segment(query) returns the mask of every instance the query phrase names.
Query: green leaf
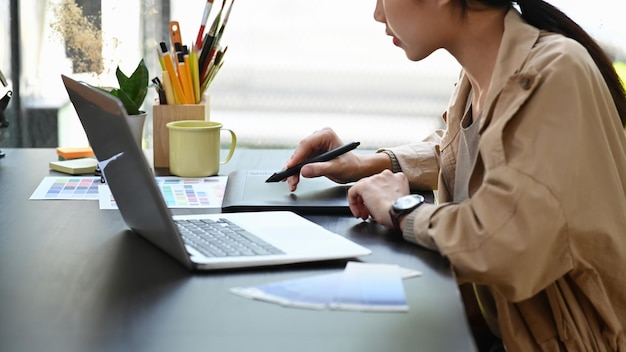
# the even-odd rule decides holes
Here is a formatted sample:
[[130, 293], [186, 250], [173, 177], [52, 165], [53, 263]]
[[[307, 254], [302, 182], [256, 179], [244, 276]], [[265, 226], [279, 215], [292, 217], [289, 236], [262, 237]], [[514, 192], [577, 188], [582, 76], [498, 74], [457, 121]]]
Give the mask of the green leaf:
[[140, 109], [141, 105], [138, 105], [127, 93], [116, 88], [109, 92], [113, 95], [120, 99], [126, 110], [129, 115], [135, 115], [140, 113]]
[[110, 93], [112, 94], [120, 99], [125, 107], [129, 115], [133, 115], [138, 114], [147, 94], [149, 85], [149, 73], [146, 65], [143, 59], [142, 59], [130, 77], [123, 73], [118, 65], [116, 71], [116, 75], [119, 85], [119, 89], [115, 89]]

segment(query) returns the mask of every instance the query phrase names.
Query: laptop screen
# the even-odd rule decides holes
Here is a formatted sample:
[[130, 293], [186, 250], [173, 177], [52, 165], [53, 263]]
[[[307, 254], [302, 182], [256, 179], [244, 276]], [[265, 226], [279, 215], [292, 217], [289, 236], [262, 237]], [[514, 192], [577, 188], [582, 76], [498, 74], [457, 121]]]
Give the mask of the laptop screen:
[[130, 228], [178, 260], [190, 267], [190, 261], [181, 238], [175, 235], [177, 231], [171, 217], [171, 213], [166, 205], [155, 181], [154, 176], [143, 152], [133, 137], [125, 119], [125, 111], [119, 100], [106, 93], [62, 75], [66, 88], [88, 138], [103, 174], [123, 218]]

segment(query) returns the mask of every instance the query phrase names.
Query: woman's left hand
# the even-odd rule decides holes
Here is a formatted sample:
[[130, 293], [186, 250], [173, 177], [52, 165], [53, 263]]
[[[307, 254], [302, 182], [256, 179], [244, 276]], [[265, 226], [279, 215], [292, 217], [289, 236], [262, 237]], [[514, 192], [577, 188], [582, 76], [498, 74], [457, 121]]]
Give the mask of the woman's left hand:
[[389, 227], [393, 227], [389, 214], [389, 210], [395, 200], [399, 197], [410, 194], [409, 184], [406, 176], [402, 173], [392, 173], [389, 169], [377, 174], [360, 180], [350, 187], [348, 194], [348, 199], [350, 210], [355, 217], [366, 221], [370, 216], [379, 223]]

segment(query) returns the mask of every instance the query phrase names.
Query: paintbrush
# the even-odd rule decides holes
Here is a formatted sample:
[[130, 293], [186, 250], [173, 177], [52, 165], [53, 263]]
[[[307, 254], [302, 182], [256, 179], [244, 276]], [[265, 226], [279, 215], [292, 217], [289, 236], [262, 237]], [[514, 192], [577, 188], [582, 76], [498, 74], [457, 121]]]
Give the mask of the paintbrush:
[[222, 15], [226, 1], [224, 1], [219, 12], [213, 22], [208, 32], [205, 36], [199, 58], [200, 78], [204, 77], [210, 60], [211, 49], [213, 48], [213, 44], [215, 40], [216, 34], [221, 21]]
[[204, 32], [212, 7], [214, 0], [207, 0], [204, 10], [200, 27], [198, 33], [195, 45], [196, 50], [201, 50], [203, 44], [203, 40]]

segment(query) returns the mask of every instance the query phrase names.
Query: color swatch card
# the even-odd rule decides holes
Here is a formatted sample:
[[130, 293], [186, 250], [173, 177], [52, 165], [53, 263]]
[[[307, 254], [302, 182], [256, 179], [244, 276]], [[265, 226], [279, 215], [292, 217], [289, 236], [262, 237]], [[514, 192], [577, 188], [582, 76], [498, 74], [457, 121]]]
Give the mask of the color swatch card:
[[[156, 177], [156, 181], [168, 208], [220, 208], [222, 201], [227, 180], [227, 176], [215, 176], [217, 177], [197, 178], [162, 177]], [[100, 209], [117, 209], [117, 206], [108, 186], [100, 181], [100, 177], [47, 176], [43, 179], [31, 196], [30, 200], [98, 200]]]
[[353, 310], [364, 311], [393, 312], [404, 312], [409, 310], [406, 300], [402, 280], [421, 275], [419, 271], [398, 267], [397, 265], [349, 262], [343, 272], [275, 282], [252, 287], [237, 287], [230, 289], [232, 293], [248, 298], [279, 304], [283, 306], [311, 309]]
[[[156, 177], [157, 184], [162, 193], [163, 197], [168, 208], [220, 208], [222, 201], [227, 178], [226, 176], [216, 176], [218, 177], [198, 178]], [[99, 201], [100, 209], [118, 209], [114, 199], [108, 187], [100, 189], [99, 196]]]
[[254, 287], [236, 287], [229, 290], [233, 293], [250, 299], [254, 299], [279, 304], [283, 306], [321, 310], [329, 308], [329, 304], [333, 300], [336, 288], [341, 281], [343, 273], [336, 273], [269, 283]]
[[60, 176], [45, 177], [30, 197], [31, 200], [43, 199], [70, 200], [95, 200], [99, 199], [98, 188], [102, 184], [99, 177], [82, 177]]
[[330, 309], [377, 311], [408, 311], [400, 270], [398, 266], [394, 265], [380, 264], [370, 265], [363, 263], [353, 262], [349, 262], [336, 289], [335, 294], [330, 305]]

